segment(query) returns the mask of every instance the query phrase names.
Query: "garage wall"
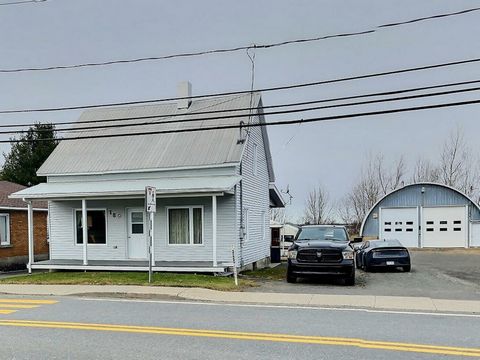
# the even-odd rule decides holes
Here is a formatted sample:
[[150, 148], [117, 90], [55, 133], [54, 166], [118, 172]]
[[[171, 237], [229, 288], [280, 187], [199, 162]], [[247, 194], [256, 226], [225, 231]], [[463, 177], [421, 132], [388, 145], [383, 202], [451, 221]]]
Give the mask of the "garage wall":
[[480, 221], [476, 221], [471, 223], [471, 233], [470, 246], [473, 247], [480, 247]]
[[[480, 211], [470, 201], [470, 200], [461, 194], [445, 186], [434, 184], [414, 184], [409, 185], [390, 194], [383, 198], [368, 215], [367, 219], [365, 220], [362, 235], [370, 237], [377, 237], [379, 233], [379, 211], [381, 207], [415, 207], [423, 204], [425, 207], [446, 206], [462, 206], [469, 205], [470, 220], [480, 220]], [[426, 192], [422, 195], [421, 190], [423, 186]]]

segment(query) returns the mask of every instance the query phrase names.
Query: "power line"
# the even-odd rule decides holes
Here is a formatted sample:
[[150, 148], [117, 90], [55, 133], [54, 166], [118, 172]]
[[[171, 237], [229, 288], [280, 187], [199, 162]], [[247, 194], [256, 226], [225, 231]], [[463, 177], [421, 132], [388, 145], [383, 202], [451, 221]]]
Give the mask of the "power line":
[[47, 1], [45, 0], [20, 0], [22, 1], [18, 1], [6, 2], [0, 3], [0, 6], [19, 5], [31, 3], [38, 3]]
[[154, 61], [186, 57], [193, 57], [214, 54], [244, 51], [251, 48], [258, 49], [267, 49], [294, 44], [314, 42], [335, 38], [341, 38], [365, 35], [375, 33], [382, 29], [389, 27], [393, 27], [448, 17], [461, 15], [474, 12], [479, 11], [480, 7], [476, 7], [454, 12], [438, 14], [424, 17], [416, 18], [394, 23], [381, 24], [372, 28], [363, 31], [340, 33], [322, 36], [290, 40], [273, 43], [249, 45], [218, 49], [207, 50], [195, 52], [188, 52], [159, 56], [145, 57], [129, 59], [114, 60], [98, 62], [83, 63], [68, 65], [61, 65], [41, 67], [36, 67], [9, 69], [0, 69], [0, 73], [11, 73], [33, 71], [42, 71], [79, 68], [87, 67], [104, 66], [118, 64], [135, 63], [149, 61]]
[[[474, 80], [441, 84], [412, 88], [401, 89], [382, 92], [377, 92], [325, 99], [270, 105], [263, 105], [261, 109], [271, 109], [288, 107], [292, 107], [324, 103], [373, 97], [394, 95], [398, 94], [428, 90], [446, 87], [452, 87], [480, 83], [480, 79]], [[255, 109], [250, 107], [248, 108], [233, 108], [226, 110], [219, 110], [197, 111], [186, 113], [162, 114], [148, 115], [132, 117], [123, 117], [111, 119], [99, 118], [90, 120], [68, 121], [55, 123], [56, 126], [61, 125], [68, 125], [89, 124], [101, 122], [106, 123], [118, 122], [132, 120], [136, 120], [160, 118], [168, 118], [203, 115], [210, 114], [220, 114], [228, 112], [247, 112]], [[35, 125], [35, 123], [29, 123], [15, 124], [0, 124], [0, 128], [25, 127], [31, 127]], [[58, 131], [63, 129], [57, 129]]]
[[421, 17], [416, 19], [409, 20], [401, 22], [386, 24], [378, 26], [379, 28], [392, 27], [402, 25], [410, 24], [427, 20], [437, 19], [451, 16], [455, 16], [464, 14], [476, 11], [478, 11], [480, 8], [469, 8], [471, 9], [467, 9], [455, 12], [435, 15], [425, 17]]
[[360, 117], [374, 116], [398, 113], [450, 107], [471, 105], [480, 103], [480, 99], [466, 101], [436, 104], [404, 108], [367, 112], [346, 114], [322, 117], [303, 119], [298, 119], [261, 123], [254, 123], [239, 125], [229, 125], [208, 127], [196, 128], [190, 128], [170, 130], [149, 131], [132, 133], [106, 134], [71, 137], [58, 139], [48, 138], [39, 139], [11, 140], [2, 140], [0, 143], [10, 143], [27, 142], [46, 141], [59, 140], [64, 141], [90, 139], [103, 138], [112, 138], [134, 136], [142, 136], [164, 134], [193, 132], [232, 129], [237, 129], [241, 127], [258, 127], [277, 126], [310, 123], [326, 121], [330, 121]]
[[[474, 91], [479, 91], [480, 87], [474, 87], [472, 88], [460, 89], [423, 94], [419, 94], [393, 98], [389, 98], [346, 103], [297, 109], [283, 110], [268, 112], [263, 112], [262, 115], [279, 115], [336, 108], [373, 104], [396, 101], [400, 101], [418, 99], [435, 96], [442, 96]], [[88, 130], [116, 129], [116, 128], [160, 125], [164, 125], [176, 123], [180, 123], [206, 121], [212, 121], [224, 119], [235, 119], [235, 118], [251, 116], [251, 112], [243, 114], [225, 115], [210, 117], [184, 119], [129, 123], [100, 125], [96, 126], [83, 126], [66, 129], [56, 129], [55, 132], [66, 132], [73, 133]], [[20, 130], [16, 131], [0, 131], [0, 134], [19, 134], [28, 133], [30, 130]], [[38, 133], [52, 131], [49, 129], [38, 129], [33, 131]], [[136, 116], [122, 120], [139, 120]], [[256, 110], [253, 108], [247, 108], [244, 110]]]
[[[270, 87], [257, 89], [254, 91], [265, 92], [285, 90], [315, 86], [372, 78], [420, 71], [460, 65], [476, 63], [480, 62], [480, 58], [472, 58], [468, 59], [455, 61], [415, 67], [387, 71], [346, 77], [318, 81], [314, 82], [293, 84], [289, 85]], [[25, 109], [7, 110], [0, 110], [0, 114], [26, 113], [37, 112], [48, 112], [74, 110], [119, 106], [148, 104], [189, 99], [196, 99], [246, 94], [251, 93], [251, 90], [236, 91], [189, 96], [134, 101], [85, 105], [48, 108]]]

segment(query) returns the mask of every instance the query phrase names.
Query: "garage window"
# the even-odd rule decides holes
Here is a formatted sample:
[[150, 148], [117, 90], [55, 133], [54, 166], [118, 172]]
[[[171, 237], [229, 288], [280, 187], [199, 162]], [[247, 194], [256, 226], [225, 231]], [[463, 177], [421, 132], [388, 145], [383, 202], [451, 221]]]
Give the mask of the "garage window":
[[454, 228], [454, 231], [460, 231], [463, 229], [459, 228]]
[[413, 228], [407, 228], [406, 231], [409, 232], [413, 232]]
[[441, 232], [445, 232], [449, 230], [446, 228], [441, 228], [439, 229]]
[[400, 221], [396, 222], [395, 221], [395, 225], [402, 225], [402, 222]]
[[435, 223], [432, 221], [427, 221], [426, 224], [428, 225], [432, 225]]
[[445, 221], [440, 221], [441, 226], [442, 225], [446, 225], [448, 222], [444, 220]]
[[391, 232], [391, 229], [389, 228], [384, 229], [385, 232]]
[[456, 220], [452, 222], [455, 224], [461, 224], [462, 223], [461, 220]]
[[407, 220], [406, 225], [413, 225], [413, 221], [408, 221]]
[[396, 232], [400, 232], [403, 230], [400, 228], [396, 228], [395, 230]]
[[426, 231], [428, 232], [432, 232], [435, 230], [432, 228], [426, 228]]
[[383, 224], [387, 225], [391, 225], [391, 222], [386, 222]]

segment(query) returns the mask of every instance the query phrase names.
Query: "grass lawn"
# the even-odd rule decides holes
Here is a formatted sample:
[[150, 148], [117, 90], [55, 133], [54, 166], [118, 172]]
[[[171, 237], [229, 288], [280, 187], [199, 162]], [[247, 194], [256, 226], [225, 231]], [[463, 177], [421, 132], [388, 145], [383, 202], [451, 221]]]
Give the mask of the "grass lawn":
[[271, 280], [284, 280], [286, 277], [286, 263], [283, 263], [273, 268], [265, 268], [253, 271], [247, 271], [243, 272], [243, 275], [248, 278], [254, 279]]
[[239, 279], [239, 287], [235, 286], [233, 277], [224, 277], [209, 275], [186, 274], [172, 273], [154, 273], [151, 284], [148, 283], [148, 274], [141, 272], [62, 272], [43, 273], [0, 279], [0, 284], [57, 284], [80, 285], [144, 285], [163, 286], [186, 287], [195, 287], [226, 291], [239, 291], [248, 287], [256, 286], [255, 280], [247, 279]]

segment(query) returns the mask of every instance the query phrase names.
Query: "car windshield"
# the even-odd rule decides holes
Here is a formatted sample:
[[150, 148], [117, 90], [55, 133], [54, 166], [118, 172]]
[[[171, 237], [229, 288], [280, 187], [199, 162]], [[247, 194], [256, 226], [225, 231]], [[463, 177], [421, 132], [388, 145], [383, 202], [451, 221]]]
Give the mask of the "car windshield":
[[316, 240], [342, 241], [348, 241], [347, 234], [343, 228], [325, 227], [303, 227], [299, 232], [297, 239], [297, 241]]

